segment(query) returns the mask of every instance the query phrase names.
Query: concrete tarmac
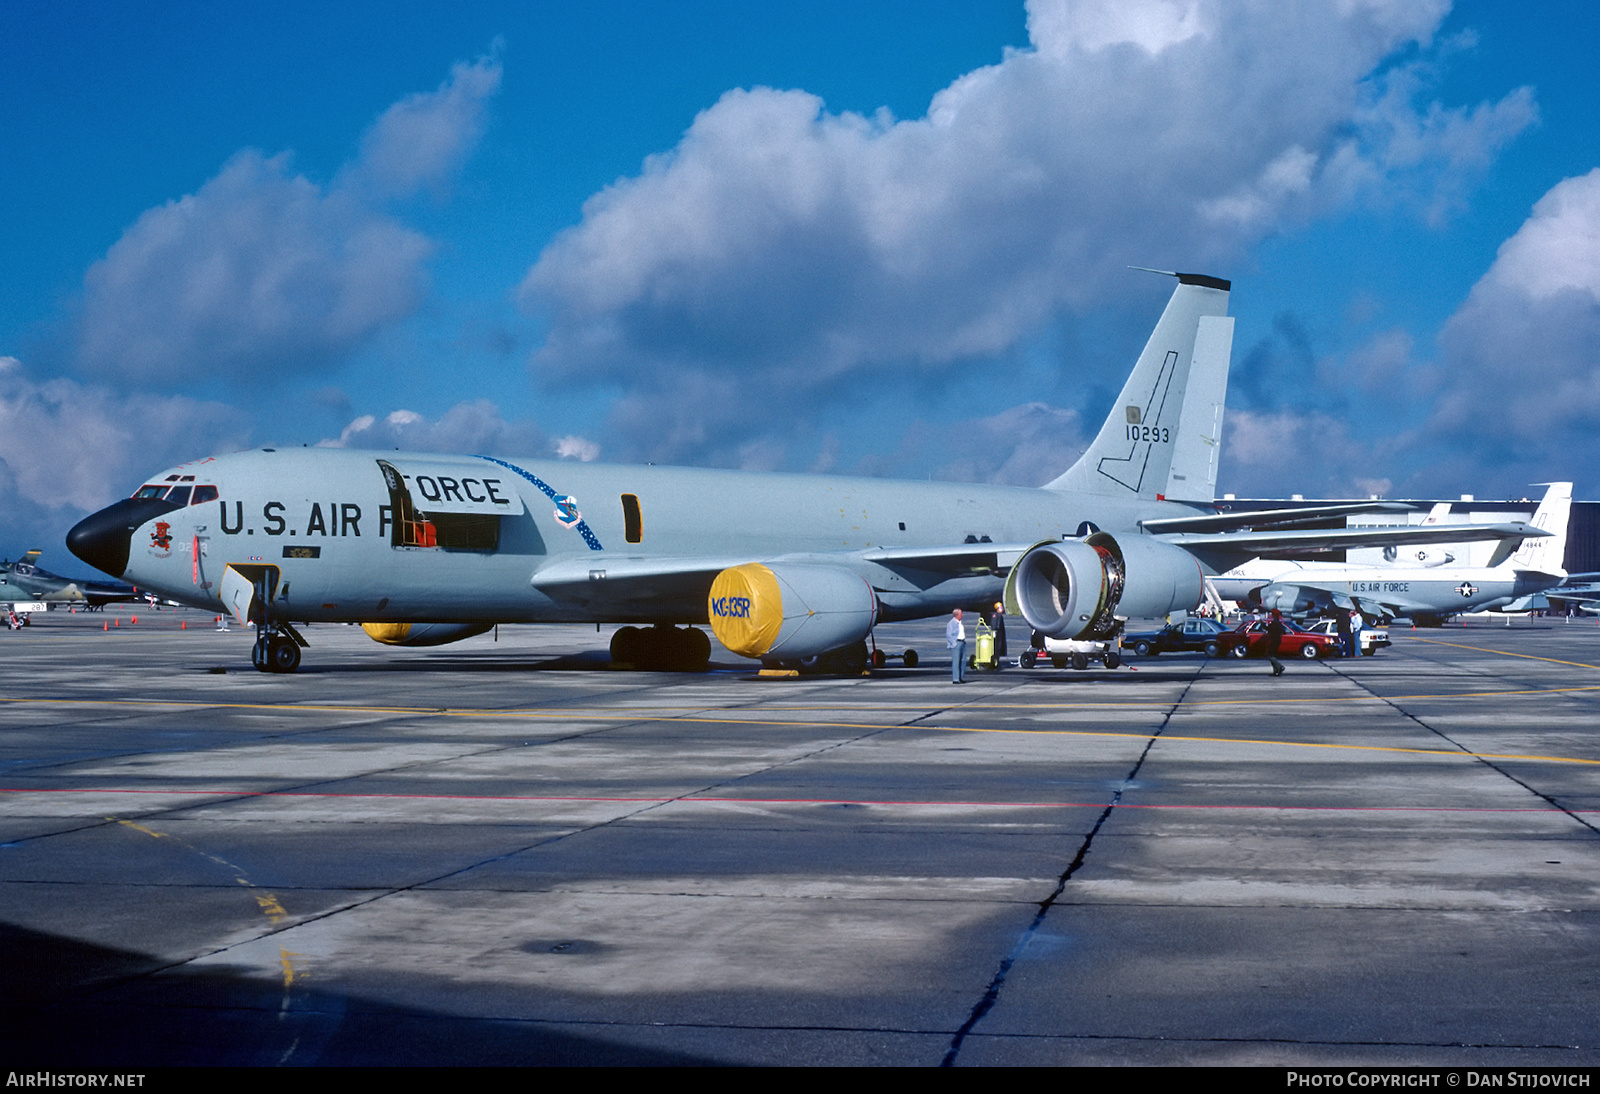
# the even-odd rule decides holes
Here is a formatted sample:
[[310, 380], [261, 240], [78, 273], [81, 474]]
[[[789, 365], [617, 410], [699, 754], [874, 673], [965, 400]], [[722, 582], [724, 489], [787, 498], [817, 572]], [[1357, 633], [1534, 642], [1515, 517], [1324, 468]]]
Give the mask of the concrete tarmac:
[[132, 1069], [165, 1064], [975, 1064], [1596, 1065], [1600, 1052], [1600, 625], [1532, 619], [1391, 632], [1396, 646], [1368, 659], [1292, 663], [1278, 680], [1263, 662], [1165, 655], [1115, 670], [1006, 669], [951, 686], [940, 620], [879, 628], [881, 645], [918, 648], [923, 664], [856, 679], [765, 679], [718, 647], [704, 675], [613, 671], [593, 627], [517, 627], [435, 650], [390, 650], [350, 627], [312, 626], [302, 671], [285, 677], [250, 670], [248, 631], [215, 632], [209, 615], [121, 607], [100, 615], [49, 614], [24, 631], [0, 633], [0, 1044], [8, 1068]]

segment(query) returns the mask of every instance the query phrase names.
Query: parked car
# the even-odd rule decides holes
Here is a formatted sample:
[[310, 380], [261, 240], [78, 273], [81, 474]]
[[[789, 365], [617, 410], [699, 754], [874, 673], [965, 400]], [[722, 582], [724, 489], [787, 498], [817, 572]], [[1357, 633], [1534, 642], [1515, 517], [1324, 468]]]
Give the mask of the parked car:
[[[1360, 653], [1365, 656], [1373, 656], [1379, 649], [1388, 647], [1392, 644], [1387, 630], [1368, 626], [1360, 630]], [[1311, 625], [1309, 629], [1314, 632], [1337, 637], [1337, 620], [1323, 620]]]
[[1153, 656], [1165, 652], [1202, 652], [1208, 656], [1217, 656], [1220, 652], [1219, 636], [1227, 632], [1228, 628], [1214, 620], [1206, 618], [1189, 618], [1169, 625], [1157, 631], [1124, 634], [1121, 640], [1122, 648], [1140, 657]]
[[[1341, 653], [1337, 639], [1311, 631], [1285, 619], [1283, 623], [1285, 631], [1280, 644], [1279, 656], [1309, 659], [1339, 657]], [[1263, 656], [1268, 620], [1260, 619], [1244, 622], [1234, 629], [1218, 636], [1219, 648], [1226, 654], [1234, 657]]]

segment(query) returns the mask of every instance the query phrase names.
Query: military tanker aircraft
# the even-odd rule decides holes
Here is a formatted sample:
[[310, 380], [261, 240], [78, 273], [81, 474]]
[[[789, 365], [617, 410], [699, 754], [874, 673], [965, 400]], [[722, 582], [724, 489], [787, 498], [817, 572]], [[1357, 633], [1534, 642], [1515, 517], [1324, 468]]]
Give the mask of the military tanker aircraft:
[[[259, 627], [252, 661], [263, 671], [294, 671], [307, 644], [296, 623], [356, 622], [378, 641], [415, 646], [455, 641], [510, 622], [626, 623], [611, 639], [612, 658], [646, 669], [704, 669], [711, 650], [704, 623], [730, 651], [773, 665], [859, 673], [875, 624], [991, 605], [1003, 596], [1038, 634], [1058, 638], [1114, 638], [1127, 618], [1157, 616], [1198, 605], [1205, 577], [1260, 553], [1418, 542], [1416, 529], [1323, 530], [1294, 525], [1384, 504], [1220, 515], [1213, 506], [1233, 322], [1227, 315], [1230, 282], [1207, 275], [1170, 273], [1177, 286], [1106, 422], [1077, 464], [1040, 488], [323, 449], [262, 449], [212, 457], [158, 472], [128, 497], [84, 519], [68, 533], [69, 549], [94, 566], [187, 605], [228, 612]], [[1541, 535], [1519, 525], [1434, 528], [1428, 542]]]

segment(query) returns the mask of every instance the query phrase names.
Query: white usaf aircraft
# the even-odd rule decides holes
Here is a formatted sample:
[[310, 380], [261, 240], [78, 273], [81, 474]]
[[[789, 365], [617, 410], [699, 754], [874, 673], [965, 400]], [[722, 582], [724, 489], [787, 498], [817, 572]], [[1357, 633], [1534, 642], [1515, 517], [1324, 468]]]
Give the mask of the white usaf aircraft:
[[[1297, 615], [1326, 613], [1336, 607], [1360, 611], [1369, 618], [1386, 619], [1404, 615], [1420, 625], [1436, 625], [1456, 613], [1489, 610], [1526, 611], [1530, 598], [1562, 583], [1568, 575], [1562, 567], [1572, 498], [1572, 482], [1550, 483], [1530, 523], [1547, 535], [1522, 543], [1520, 547], [1504, 539], [1487, 567], [1450, 566], [1447, 554], [1435, 562], [1427, 549], [1406, 552], [1406, 557], [1418, 559], [1416, 565], [1371, 566], [1259, 559], [1212, 579], [1218, 595], [1252, 607], [1275, 609]], [[1440, 507], [1429, 518], [1441, 517]]]
[[[1227, 280], [1172, 273], [1179, 283], [1107, 421], [1079, 462], [1045, 487], [1033, 488], [323, 449], [264, 449], [213, 457], [159, 472], [128, 498], [82, 520], [67, 536], [68, 548], [91, 565], [174, 600], [258, 624], [253, 661], [263, 671], [294, 671], [306, 643], [295, 623], [355, 621], [379, 641], [425, 646], [465, 638], [503, 622], [629, 623], [612, 637], [612, 657], [643, 668], [703, 669], [711, 647], [703, 623], [733, 652], [777, 665], [857, 673], [867, 660], [866, 640], [875, 624], [988, 606], [1003, 596], [1037, 633], [1054, 638], [1115, 638], [1125, 620], [1196, 607], [1205, 578], [1257, 554], [1417, 541], [1415, 529], [1332, 531], [1272, 526], [1374, 508], [1357, 504], [1273, 513], [1217, 514], [1212, 503], [1232, 335]], [[1431, 542], [1539, 535], [1522, 525], [1436, 529]]]

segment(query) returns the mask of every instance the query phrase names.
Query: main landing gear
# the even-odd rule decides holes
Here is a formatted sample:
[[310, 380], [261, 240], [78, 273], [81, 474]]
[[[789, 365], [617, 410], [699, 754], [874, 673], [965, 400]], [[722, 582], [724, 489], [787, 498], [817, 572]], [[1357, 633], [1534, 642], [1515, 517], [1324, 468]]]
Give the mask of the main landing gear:
[[613, 663], [629, 665], [647, 671], [701, 672], [707, 668], [711, 651], [710, 638], [702, 631], [693, 627], [682, 628], [663, 626], [644, 628], [625, 626], [616, 631], [611, 640], [610, 652]]

